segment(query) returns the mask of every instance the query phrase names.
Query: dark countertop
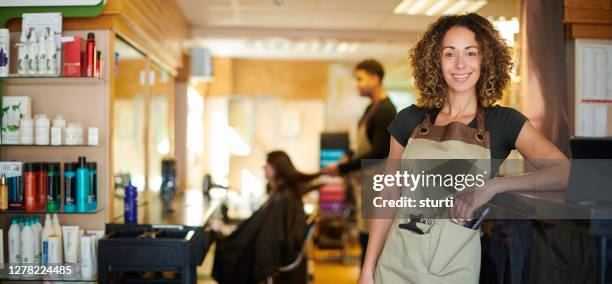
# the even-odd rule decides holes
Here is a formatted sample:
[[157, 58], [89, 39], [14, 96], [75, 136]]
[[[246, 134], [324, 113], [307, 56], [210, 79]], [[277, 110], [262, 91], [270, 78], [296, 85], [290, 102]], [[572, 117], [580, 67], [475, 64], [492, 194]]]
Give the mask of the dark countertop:
[[493, 210], [494, 214], [490, 217], [499, 218], [530, 219], [542, 221], [592, 235], [612, 234], [612, 203], [578, 203], [570, 202], [565, 200], [565, 191], [516, 191], [503, 193], [494, 197], [488, 204]]
[[[204, 196], [202, 192], [198, 190], [187, 190], [175, 197], [170, 207], [173, 211], [166, 211], [163, 207], [163, 202], [158, 194], [153, 195], [138, 206], [138, 224], [157, 224], [180, 225], [205, 227], [213, 214], [219, 209], [224, 200], [222, 199], [210, 199]], [[122, 198], [116, 198], [115, 203], [115, 207], [119, 207], [123, 210], [123, 202]], [[123, 223], [123, 214], [119, 214], [114, 220], [115, 223]]]

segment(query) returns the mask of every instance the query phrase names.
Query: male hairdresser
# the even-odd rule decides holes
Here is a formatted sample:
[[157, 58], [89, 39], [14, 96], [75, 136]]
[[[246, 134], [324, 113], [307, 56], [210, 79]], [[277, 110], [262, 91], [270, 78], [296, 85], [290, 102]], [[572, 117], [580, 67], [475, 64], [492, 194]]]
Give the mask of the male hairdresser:
[[361, 218], [361, 189], [360, 172], [362, 159], [386, 159], [388, 155], [390, 142], [390, 135], [387, 130], [387, 128], [394, 118], [396, 114], [396, 109], [390, 100], [383, 86], [384, 70], [382, 65], [377, 60], [365, 60], [356, 65], [354, 72], [354, 76], [356, 80], [360, 96], [369, 98], [370, 103], [361, 117], [357, 125], [357, 133], [355, 143], [354, 155], [349, 161], [339, 164], [332, 164], [321, 170], [321, 173], [335, 176], [350, 173], [351, 179], [353, 185], [357, 208], [357, 218], [359, 231], [359, 237], [362, 251], [361, 260], [362, 264], [364, 259], [368, 240], [368, 234], [369, 226], [367, 221]]

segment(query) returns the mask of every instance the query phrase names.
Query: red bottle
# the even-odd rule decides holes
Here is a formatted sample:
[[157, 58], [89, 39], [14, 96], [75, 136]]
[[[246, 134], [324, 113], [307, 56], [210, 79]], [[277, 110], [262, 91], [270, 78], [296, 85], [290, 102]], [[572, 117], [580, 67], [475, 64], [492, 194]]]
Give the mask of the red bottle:
[[38, 209], [45, 210], [47, 209], [47, 164], [45, 163], [39, 163], [38, 165], [37, 178], [37, 203]]
[[35, 211], [38, 209], [37, 204], [37, 198], [38, 200], [37, 191], [37, 180], [38, 164], [32, 163], [24, 163], [24, 202], [26, 211]]
[[86, 77], [94, 77], [95, 69], [95, 37], [94, 33], [88, 33], [87, 39], [85, 57], [86, 55]]

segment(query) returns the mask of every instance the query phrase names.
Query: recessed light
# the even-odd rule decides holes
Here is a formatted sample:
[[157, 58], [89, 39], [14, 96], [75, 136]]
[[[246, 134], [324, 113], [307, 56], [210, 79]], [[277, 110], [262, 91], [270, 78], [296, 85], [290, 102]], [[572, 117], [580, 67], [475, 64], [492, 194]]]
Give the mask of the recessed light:
[[481, 8], [487, 4], [487, 0], [404, 0], [395, 7], [393, 13], [398, 14], [421, 15], [434, 16], [450, 14], [458, 14], [474, 12]]

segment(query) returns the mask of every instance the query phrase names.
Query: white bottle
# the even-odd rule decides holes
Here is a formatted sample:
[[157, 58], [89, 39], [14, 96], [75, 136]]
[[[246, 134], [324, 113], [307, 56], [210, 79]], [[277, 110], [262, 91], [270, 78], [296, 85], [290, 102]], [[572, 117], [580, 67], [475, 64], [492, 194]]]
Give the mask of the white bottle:
[[46, 48], [48, 36], [47, 31], [46, 29], [41, 29], [39, 32], [39, 36], [37, 40], [38, 47], [37, 74], [47, 74], [47, 63], [48, 65], [47, 58], [47, 48]]
[[25, 117], [20, 120], [20, 144], [25, 145], [33, 145], [34, 143], [34, 120], [30, 117]]
[[49, 35], [45, 45], [46, 46], [47, 70], [47, 74], [53, 75], [58, 73], [56, 69], [57, 69], [57, 47], [56, 40], [54, 32], [49, 29], [51, 28], [48, 28], [49, 32]]
[[32, 75], [37, 74], [38, 69], [38, 48], [39, 46], [37, 40], [38, 36], [38, 33], [36, 29], [32, 29], [30, 33], [29, 39], [28, 42], [28, 74]]
[[82, 277], [88, 279], [93, 277], [93, 271], [92, 240], [90, 236], [86, 235], [81, 235], [80, 246], [80, 264]]
[[9, 73], [10, 47], [10, 34], [8, 29], [0, 29], [0, 77], [8, 77]]
[[50, 235], [55, 235], [55, 234], [50, 214], [46, 214], [45, 223], [42, 233], [41, 240], [41, 249], [42, 255], [41, 262], [42, 260], [42, 265], [47, 266], [49, 263], [49, 251], [48, 240]]
[[27, 40], [27, 36], [26, 32], [22, 32], [21, 35], [20, 42], [16, 45], [18, 49], [18, 50], [17, 74], [24, 75], [28, 73], [29, 61], [28, 53], [29, 49]]
[[34, 234], [34, 262], [36, 265], [40, 265], [41, 261], [41, 238], [42, 228], [40, 227], [40, 223], [38, 222], [36, 218], [33, 218], [31, 222], [32, 222], [32, 226]]
[[9, 260], [9, 264], [21, 264], [21, 229], [18, 223], [18, 219], [12, 219], [8, 234], [8, 240]]
[[59, 240], [59, 243], [57, 247], [57, 253], [59, 260], [58, 264], [59, 263], [63, 263], [63, 234], [59, 220], [59, 219], [57, 214], [53, 214], [52, 217], [52, 224], [54, 231], [54, 233], [58, 236]]
[[50, 143], [50, 123], [49, 119], [46, 115], [42, 114], [40, 114], [35, 116], [35, 145], [49, 145]]
[[74, 123], [69, 123], [65, 131], [65, 139], [64, 141], [65, 145], [82, 145], [83, 139], [83, 131], [82, 127], [78, 124]]
[[52, 122], [51, 133], [51, 145], [63, 145], [64, 143], [64, 136], [66, 124], [66, 120], [60, 115], [59, 115], [54, 118]]
[[21, 239], [22, 264], [35, 264], [35, 255], [34, 251], [35, 243], [34, 230], [32, 225], [30, 221], [26, 221], [22, 232]]
[[[0, 229], [0, 264], [1, 264], [5, 263], [4, 256], [4, 233], [3, 229]], [[3, 267], [3, 265], [0, 265], [0, 267]]]

